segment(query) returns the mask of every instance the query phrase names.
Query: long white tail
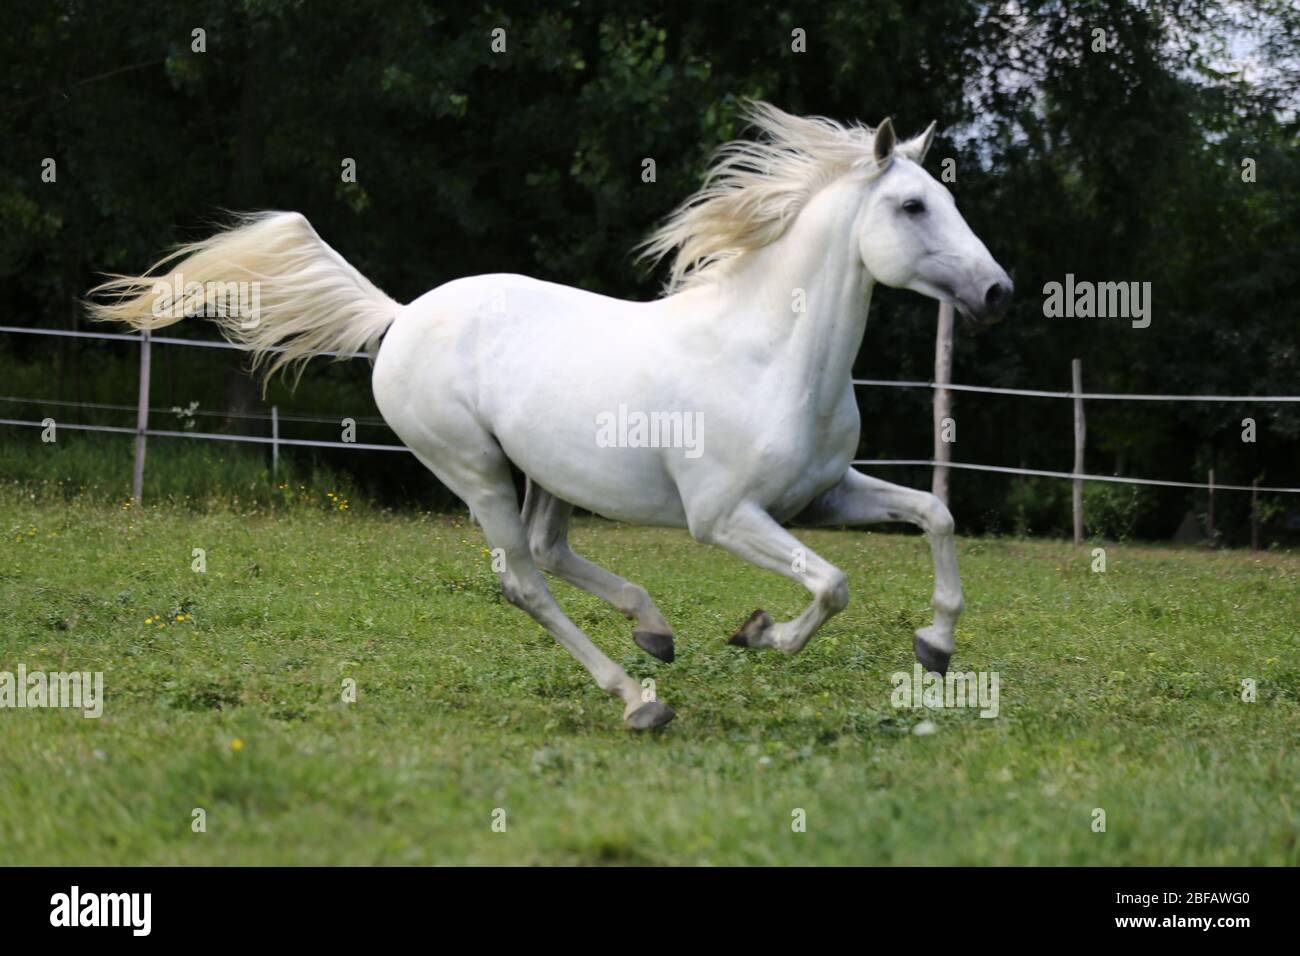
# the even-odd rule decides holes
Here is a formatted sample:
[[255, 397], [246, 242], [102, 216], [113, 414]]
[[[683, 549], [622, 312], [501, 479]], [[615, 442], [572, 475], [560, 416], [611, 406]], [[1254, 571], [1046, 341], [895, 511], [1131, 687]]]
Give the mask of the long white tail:
[[370, 282], [321, 239], [303, 215], [289, 212], [265, 212], [243, 216], [234, 226], [207, 239], [179, 247], [141, 276], [114, 276], [90, 292], [101, 300], [86, 303], [94, 319], [123, 322], [139, 330], [163, 328], [189, 315], [204, 315], [214, 320], [225, 338], [250, 350], [254, 369], [262, 368], [267, 380], [283, 367], [296, 363], [298, 376], [307, 359], [324, 352], [373, 352], [379, 340], [401, 306]]

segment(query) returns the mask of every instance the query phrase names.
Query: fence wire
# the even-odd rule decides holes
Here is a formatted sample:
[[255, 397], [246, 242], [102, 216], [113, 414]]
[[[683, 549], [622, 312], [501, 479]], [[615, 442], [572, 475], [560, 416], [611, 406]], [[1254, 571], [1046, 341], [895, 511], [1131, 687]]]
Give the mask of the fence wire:
[[[1060, 399], [1240, 403], [1300, 403], [1300, 396], [1245, 396], [1100, 393], [1022, 389], [915, 381], [852, 379], [854, 386], [943, 389], [953, 391]], [[1300, 494], [1300, 488], [1202, 483], [1089, 474], [926, 459], [858, 459], [851, 463], [865, 468], [894, 466], [937, 467], [1017, 475], [1201, 490]], [[377, 451], [410, 451], [403, 445], [346, 442], [236, 435], [207, 432], [152, 429], [56, 422], [56, 427], [69, 430], [293, 446], [337, 448]], [[144, 343], [143, 335], [0, 326], [0, 332]], [[0, 396], [0, 401], [60, 407], [79, 407], [117, 411], [139, 411], [137, 406]], [[149, 343], [246, 351], [242, 345], [226, 342], [149, 335]], [[271, 421], [275, 416], [263, 413], [244, 413], [194, 410], [193, 415]], [[340, 424], [340, 417], [280, 414], [279, 421]], [[0, 425], [42, 428], [45, 422], [0, 417]], [[320, 356], [342, 358], [371, 358], [368, 353], [321, 352]], [[382, 418], [352, 419], [360, 424], [383, 425]], [[151, 414], [177, 414], [172, 408], [149, 408]], [[280, 346], [267, 351], [285, 351]]]

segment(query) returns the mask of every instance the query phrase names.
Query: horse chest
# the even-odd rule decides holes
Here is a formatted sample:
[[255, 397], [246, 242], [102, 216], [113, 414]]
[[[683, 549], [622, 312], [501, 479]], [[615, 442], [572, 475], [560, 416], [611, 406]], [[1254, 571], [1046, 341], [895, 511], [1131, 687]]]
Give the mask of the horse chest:
[[792, 432], [769, 444], [767, 459], [772, 479], [768, 511], [780, 520], [787, 520], [799, 512], [819, 494], [833, 486], [843, 477], [856, 451], [860, 426], [856, 405], [850, 400], [848, 404], [840, 403], [833, 412], [808, 423], [797, 434]]

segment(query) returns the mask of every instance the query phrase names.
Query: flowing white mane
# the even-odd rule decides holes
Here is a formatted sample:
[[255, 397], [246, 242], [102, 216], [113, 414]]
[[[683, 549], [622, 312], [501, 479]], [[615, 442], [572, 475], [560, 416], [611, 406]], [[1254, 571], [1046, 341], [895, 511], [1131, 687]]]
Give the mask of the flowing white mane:
[[858, 169], [872, 177], [880, 172], [873, 157], [873, 130], [863, 125], [847, 126], [825, 117], [797, 117], [759, 100], [746, 102], [743, 115], [759, 133], [758, 139], [730, 141], [718, 150], [702, 187], [674, 211], [638, 248], [640, 258], [656, 263], [672, 252], [672, 269], [664, 292], [668, 294], [716, 278], [718, 265], [778, 240], [813, 195], [820, 189], [849, 170]]

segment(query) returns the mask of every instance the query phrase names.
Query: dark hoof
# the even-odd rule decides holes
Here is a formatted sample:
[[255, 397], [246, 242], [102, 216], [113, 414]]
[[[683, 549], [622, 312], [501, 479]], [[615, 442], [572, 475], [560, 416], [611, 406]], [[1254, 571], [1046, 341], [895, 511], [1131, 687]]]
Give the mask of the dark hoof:
[[918, 636], [914, 636], [914, 651], [917, 658], [928, 672], [934, 672], [945, 677], [951, 654], [937, 650], [924, 641]]
[[652, 656], [666, 663], [671, 663], [675, 660], [673, 636], [637, 630], [634, 633], [634, 641], [637, 646]]
[[625, 724], [629, 729], [638, 730], [649, 730], [665, 725], [674, 718], [675, 714], [671, 708], [658, 701], [652, 701], [643, 705], [635, 710], [625, 718]]
[[732, 645], [746, 647], [756, 646], [759, 638], [767, 629], [773, 626], [773, 620], [764, 610], [760, 609], [754, 612], [746, 621], [729, 639], [728, 643]]

